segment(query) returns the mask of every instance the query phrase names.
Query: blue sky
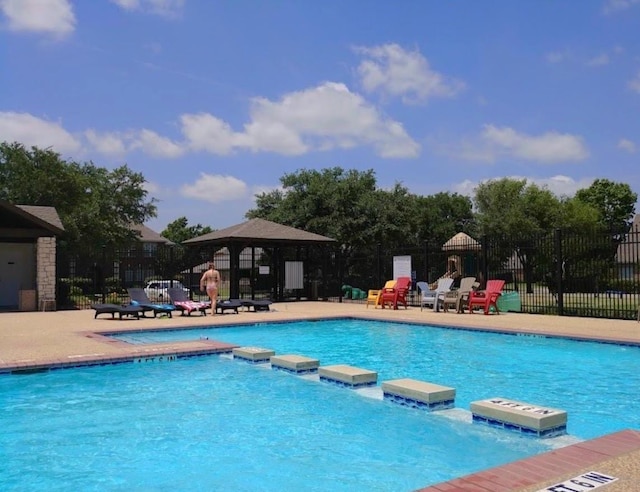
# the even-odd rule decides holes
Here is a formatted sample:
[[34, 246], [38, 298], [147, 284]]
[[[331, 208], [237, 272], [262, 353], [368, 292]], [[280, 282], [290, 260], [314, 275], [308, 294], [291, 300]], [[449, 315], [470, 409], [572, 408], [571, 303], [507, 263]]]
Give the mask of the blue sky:
[[158, 232], [178, 217], [218, 229], [244, 221], [256, 193], [278, 188], [281, 175], [305, 168], [374, 169], [380, 188], [399, 182], [419, 195], [448, 191], [471, 195], [480, 181], [504, 177], [526, 178], [568, 197], [599, 177], [627, 183], [640, 195], [640, 0], [462, 0], [458, 1], [304, 0], [0, 0], [0, 140], [52, 148], [67, 158], [111, 168], [124, 164], [145, 176], [150, 194], [158, 199], [158, 217], [146, 223]]

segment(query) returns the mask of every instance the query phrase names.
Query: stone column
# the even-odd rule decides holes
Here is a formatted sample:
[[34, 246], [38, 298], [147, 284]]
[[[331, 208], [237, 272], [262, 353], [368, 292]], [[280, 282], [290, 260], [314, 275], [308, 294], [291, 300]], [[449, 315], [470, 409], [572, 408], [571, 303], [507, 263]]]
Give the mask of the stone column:
[[[56, 237], [40, 237], [37, 241], [37, 274], [36, 278], [38, 303], [38, 307], [43, 300], [54, 300], [53, 308], [55, 309], [56, 277]], [[45, 306], [49, 308], [52, 306]]]

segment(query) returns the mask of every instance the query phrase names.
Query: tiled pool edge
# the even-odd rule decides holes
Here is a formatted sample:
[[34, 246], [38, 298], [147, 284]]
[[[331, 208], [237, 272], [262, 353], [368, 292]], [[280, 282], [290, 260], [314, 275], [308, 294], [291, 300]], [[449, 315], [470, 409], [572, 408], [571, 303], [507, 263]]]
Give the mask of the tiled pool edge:
[[[526, 492], [539, 490], [595, 468], [600, 472], [607, 473], [606, 462], [626, 456], [632, 459], [631, 453], [639, 455], [636, 460], [640, 461], [640, 430], [624, 430], [597, 438], [571, 445], [510, 463], [420, 489], [416, 492], [515, 492], [519, 491]], [[619, 481], [609, 486], [606, 490], [635, 490], [636, 482], [630, 482], [622, 476]], [[600, 464], [604, 469], [598, 468]]]
[[72, 359], [56, 359], [42, 360], [36, 363], [25, 361], [18, 363], [0, 363], [0, 375], [25, 374], [54, 370], [93, 366], [108, 365], [155, 360], [169, 360], [170, 356], [176, 359], [190, 357], [206, 356], [231, 352], [236, 345], [210, 340], [205, 341], [198, 341], [200, 348], [187, 345], [181, 346], [177, 343], [169, 345], [163, 344], [155, 347], [148, 346], [140, 351], [140, 346], [132, 346], [130, 351], [120, 354], [100, 354], [96, 353], [76, 356]]

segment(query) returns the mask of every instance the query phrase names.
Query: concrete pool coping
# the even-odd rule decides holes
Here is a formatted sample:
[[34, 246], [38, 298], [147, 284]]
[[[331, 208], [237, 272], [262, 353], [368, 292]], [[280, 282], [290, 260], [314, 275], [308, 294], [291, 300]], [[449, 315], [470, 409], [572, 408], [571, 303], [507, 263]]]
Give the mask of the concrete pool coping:
[[[339, 317], [353, 317], [476, 329], [537, 335], [555, 336], [640, 345], [640, 324], [635, 321], [564, 317], [509, 313], [498, 315], [464, 314], [422, 311], [418, 308], [401, 309], [396, 311], [366, 308], [364, 303], [291, 302], [274, 304], [269, 312], [247, 312], [210, 316], [176, 316], [172, 318], [128, 319], [93, 318], [94, 310], [46, 312], [0, 312], [0, 371], [27, 370], [93, 363], [108, 363], [147, 357], [213, 353], [230, 350], [233, 346], [210, 340], [203, 340], [134, 346], [101, 336], [107, 332], [171, 329], [198, 326], [241, 324]], [[427, 491], [510, 491], [533, 492], [591, 471], [617, 477], [616, 481], [603, 486], [602, 491], [637, 492], [640, 481], [640, 429], [612, 434], [570, 446], [423, 489]]]

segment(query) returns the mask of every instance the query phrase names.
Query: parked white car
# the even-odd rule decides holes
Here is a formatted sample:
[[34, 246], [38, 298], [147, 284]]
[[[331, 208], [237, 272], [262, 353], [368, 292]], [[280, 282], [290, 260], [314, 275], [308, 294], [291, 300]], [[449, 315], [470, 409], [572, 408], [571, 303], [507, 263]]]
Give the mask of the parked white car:
[[158, 301], [169, 302], [170, 298], [166, 290], [171, 287], [182, 289], [188, 297], [190, 291], [181, 282], [174, 280], [175, 281], [167, 280], [155, 280], [149, 282], [144, 289], [145, 292], [151, 301]]

